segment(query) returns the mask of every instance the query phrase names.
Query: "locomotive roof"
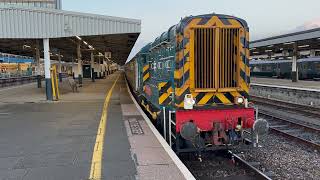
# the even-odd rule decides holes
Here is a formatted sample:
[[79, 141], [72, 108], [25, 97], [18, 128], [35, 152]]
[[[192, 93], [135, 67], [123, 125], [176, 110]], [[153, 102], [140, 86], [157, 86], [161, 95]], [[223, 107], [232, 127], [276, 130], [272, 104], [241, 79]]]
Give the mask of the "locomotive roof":
[[216, 14], [212, 13], [214, 14], [209, 14], [194, 16], [188, 16], [180, 20], [181, 21], [177, 24], [172, 26], [167, 30], [169, 31], [164, 32], [152, 42], [152, 46], [151, 48], [157, 47], [159, 45], [164, 42], [170, 42], [174, 37], [175, 39], [175, 33], [182, 33], [184, 32], [184, 28], [188, 25], [191, 20], [196, 18], [200, 18], [204, 19], [204, 21], [211, 19], [212, 16], [216, 16], [223, 21], [223, 20], [228, 19], [235, 19], [239, 21], [242, 25], [242, 26], [248, 30], [249, 29], [246, 21], [240, 18], [233, 16], [221, 14]]
[[[175, 38], [175, 33], [182, 32], [183, 32], [183, 30], [192, 19], [197, 18], [201, 18], [205, 20], [209, 20], [212, 16], [216, 16], [223, 21], [223, 20], [228, 19], [235, 19], [239, 21], [245, 29], [249, 30], [249, 28], [246, 21], [240, 18], [233, 16], [222, 14], [217, 14], [213, 13], [211, 14], [207, 14], [195, 16], [188, 16], [182, 19], [181, 19], [179, 23], [170, 27], [168, 30], [164, 32], [159, 36], [152, 42], [151, 42], [145, 46], [137, 53], [133, 59], [141, 54], [143, 54], [148, 52], [152, 49], [157, 47], [163, 44], [168, 43]], [[129, 63], [131, 61], [130, 59]]]
[[234, 16], [222, 14], [218, 14], [212, 13], [213, 14], [209, 14], [194, 16], [189, 16], [182, 19], [177, 26], [177, 32], [183, 33], [184, 32], [184, 28], [188, 25], [191, 20], [197, 18], [201, 18], [205, 21], [208, 21], [212, 16], [216, 16], [221, 20], [223, 21], [227, 19], [235, 19], [239, 21], [243, 27], [247, 30], [249, 30], [249, 29], [248, 25], [246, 21], [240, 18]]

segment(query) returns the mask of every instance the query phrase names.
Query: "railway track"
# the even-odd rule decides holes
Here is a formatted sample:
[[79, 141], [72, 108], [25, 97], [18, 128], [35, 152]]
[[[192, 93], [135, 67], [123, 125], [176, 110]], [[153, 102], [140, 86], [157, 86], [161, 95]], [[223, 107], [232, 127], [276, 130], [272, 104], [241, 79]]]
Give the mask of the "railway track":
[[320, 119], [320, 108], [315, 107], [311, 106], [297, 104], [291, 103], [286, 102], [272, 99], [264, 98], [255, 96], [251, 96], [251, 101], [257, 104], [275, 107], [279, 109], [287, 110], [300, 113], [301, 114], [305, 116]]
[[316, 149], [316, 150], [320, 151], [320, 129], [312, 126], [293, 121], [289, 119], [277, 116], [266, 112], [260, 111], [259, 112], [259, 116], [264, 118], [269, 121], [270, 130], [275, 133], [282, 135], [290, 139], [292, 139], [311, 147]]
[[272, 180], [265, 173], [260, 170], [261, 166], [259, 162], [248, 162], [236, 154], [231, 151], [225, 150], [219, 150], [221, 151], [203, 153], [202, 158], [203, 156], [203, 161], [201, 162], [193, 155], [188, 154], [180, 157], [185, 164], [196, 178], [200, 180], [215, 179], [226, 179], [224, 178], [233, 179], [261, 179]]

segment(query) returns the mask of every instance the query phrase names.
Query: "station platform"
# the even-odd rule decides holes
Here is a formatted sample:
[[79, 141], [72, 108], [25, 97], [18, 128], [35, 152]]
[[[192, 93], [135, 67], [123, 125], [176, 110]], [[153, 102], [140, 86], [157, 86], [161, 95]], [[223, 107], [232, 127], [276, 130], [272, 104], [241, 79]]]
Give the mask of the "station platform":
[[295, 83], [290, 80], [284, 79], [260, 78], [253, 77], [251, 80], [250, 91], [250, 95], [255, 96], [278, 100], [302, 105], [320, 107], [320, 81], [303, 81], [301, 80]]
[[320, 81], [309, 81], [301, 80], [295, 83], [288, 79], [284, 79], [268, 78], [263, 78], [251, 77], [251, 83], [254, 85], [262, 85], [279, 86], [285, 88], [293, 88], [300, 89], [313, 90], [320, 91]]
[[100, 180], [104, 179], [111, 180], [129, 180], [140, 179], [144, 180], [161, 179], [165, 180], [170, 179], [193, 179], [192, 175], [186, 169], [182, 163], [177, 160], [161, 142], [138, 108], [134, 103], [128, 91], [123, 73], [118, 72], [103, 79], [93, 82], [84, 79], [84, 84], [78, 93], [72, 93], [71, 88], [66, 84], [61, 86], [61, 100], [57, 102], [50, 102], [44, 101], [45, 97], [44, 89], [38, 89], [35, 83], [0, 90], [0, 180], [86, 180]]

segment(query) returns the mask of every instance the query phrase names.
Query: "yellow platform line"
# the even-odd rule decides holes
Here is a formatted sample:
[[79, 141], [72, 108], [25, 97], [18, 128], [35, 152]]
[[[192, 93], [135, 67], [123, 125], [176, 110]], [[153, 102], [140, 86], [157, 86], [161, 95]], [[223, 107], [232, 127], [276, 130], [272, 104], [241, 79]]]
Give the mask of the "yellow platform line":
[[104, 141], [106, 130], [107, 118], [107, 114], [109, 102], [110, 101], [113, 90], [120, 76], [121, 75], [119, 75], [113, 84], [106, 97], [105, 100], [101, 117], [99, 127], [97, 133], [94, 149], [91, 164], [90, 176], [89, 179], [92, 180], [101, 180], [102, 176], [101, 169], [102, 171], [102, 159], [103, 155]]

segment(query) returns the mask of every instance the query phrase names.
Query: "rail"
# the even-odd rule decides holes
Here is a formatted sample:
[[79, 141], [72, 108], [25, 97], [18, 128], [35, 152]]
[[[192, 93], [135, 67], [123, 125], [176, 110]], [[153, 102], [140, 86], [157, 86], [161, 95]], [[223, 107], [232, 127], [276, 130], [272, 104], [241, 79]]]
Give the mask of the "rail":
[[320, 108], [314, 107], [315, 106], [310, 106], [287, 102], [278, 100], [266, 98], [255, 96], [251, 96], [251, 101], [257, 104], [265, 105], [270, 106], [276, 107], [280, 109], [288, 110], [301, 113], [302, 114], [308, 116], [319, 118], [320, 116]]
[[259, 115], [267, 119], [270, 125], [270, 127], [269, 127], [272, 132], [276, 133], [288, 138], [293, 139], [308, 146], [312, 147], [318, 150], [320, 150], [320, 140], [319, 142], [320, 134], [320, 129], [307, 125], [302, 124], [297, 122], [270, 114], [269, 113], [260, 111]]
[[[203, 161], [199, 161], [199, 160], [196, 156], [189, 154], [180, 154], [180, 158], [186, 165], [189, 169], [195, 176], [198, 179], [220, 179], [224, 178], [231, 179], [260, 179], [271, 180], [271, 176], [273, 176], [273, 173], [262, 166], [260, 162], [249, 162], [244, 159], [230, 150], [224, 149], [225, 150], [220, 150], [209, 152], [203, 153]], [[224, 172], [222, 178], [220, 173], [216, 172]], [[270, 178], [268, 175], [266, 174], [270, 174]]]
[[257, 179], [262, 179], [271, 180], [271, 178], [269, 177], [264, 173], [257, 168], [253, 166], [250, 162], [248, 162], [232, 152], [233, 151], [228, 151], [235, 161], [241, 165], [245, 168], [254, 172], [256, 176]]

